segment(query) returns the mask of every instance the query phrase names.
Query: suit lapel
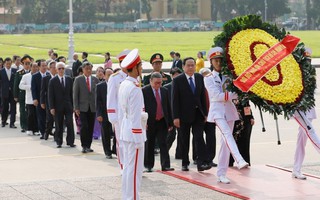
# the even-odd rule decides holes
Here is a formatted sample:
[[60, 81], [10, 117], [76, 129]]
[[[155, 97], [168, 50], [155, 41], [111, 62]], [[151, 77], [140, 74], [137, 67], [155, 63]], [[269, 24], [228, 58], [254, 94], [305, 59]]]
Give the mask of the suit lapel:
[[163, 109], [165, 105], [165, 101], [163, 100], [165, 100], [165, 96], [163, 88], [161, 86], [160, 91], [161, 95], [161, 99], [162, 109]]
[[195, 94], [197, 94], [200, 88], [199, 87], [200, 85], [199, 80], [196, 75], [197, 74], [194, 75], [195, 79], [195, 88], [196, 86], [195, 90]]

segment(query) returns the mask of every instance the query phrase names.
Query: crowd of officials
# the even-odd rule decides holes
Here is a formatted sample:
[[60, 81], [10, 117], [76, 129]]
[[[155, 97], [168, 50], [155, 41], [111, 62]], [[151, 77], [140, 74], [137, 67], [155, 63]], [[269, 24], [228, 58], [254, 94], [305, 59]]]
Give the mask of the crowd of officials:
[[[113, 69], [110, 53], [106, 52], [104, 66], [96, 68], [96, 75], [92, 74], [92, 65], [88, 60], [88, 53], [82, 52], [82, 61], [78, 58], [78, 54], [74, 54], [72, 67], [66, 67], [66, 58], [51, 50], [47, 51], [49, 58], [36, 60], [29, 55], [8, 57], [0, 60], [1, 116], [1, 127], [17, 128], [15, 124], [16, 116], [16, 104], [19, 103], [19, 111], [21, 132], [31, 135], [37, 135], [46, 141], [52, 135], [59, 149], [63, 144], [63, 133], [66, 132], [66, 146], [75, 147], [75, 133], [80, 135], [82, 153], [89, 153], [94, 151], [91, 147], [92, 140], [101, 138], [106, 158], [111, 159], [113, 154], [117, 155], [119, 165], [123, 172], [123, 180], [127, 183], [132, 171], [126, 171], [130, 154], [130, 149], [124, 147], [130, 139], [126, 138], [123, 123], [129, 113], [126, 109], [121, 113], [122, 106], [120, 98], [132, 98], [128, 96], [123, 96], [127, 88], [120, 88], [127, 82], [133, 82], [137, 88], [141, 88], [143, 112], [148, 114], [144, 116], [146, 127], [146, 139], [140, 138], [135, 147], [139, 149], [143, 144], [143, 151], [142, 166], [146, 172], [152, 172], [154, 167], [155, 154], [160, 153], [161, 170], [166, 171], [174, 170], [170, 165], [169, 150], [176, 139], [175, 159], [182, 159], [182, 171], [188, 171], [190, 162], [189, 155], [190, 133], [192, 133], [192, 159], [198, 170], [203, 171], [217, 166], [213, 161], [216, 154], [216, 125], [222, 131], [221, 146], [218, 160], [218, 181], [224, 183], [230, 183], [226, 176], [227, 167], [236, 163], [239, 169], [250, 166], [249, 147], [251, 128], [254, 123], [249, 103], [232, 102], [238, 98], [235, 94], [225, 90], [229, 79], [221, 73], [221, 66], [222, 48], [213, 48], [208, 53], [207, 57], [210, 62], [211, 66], [204, 67], [203, 52], [198, 52], [196, 61], [193, 57], [188, 57], [182, 60], [179, 52], [169, 52], [172, 59], [172, 67], [169, 75], [162, 71], [163, 54], [156, 53], [151, 56], [150, 61], [154, 71], [148, 75], [142, 76], [141, 61], [137, 59], [139, 53], [125, 50], [118, 55], [119, 68]], [[141, 134], [143, 130], [131, 128], [132, 134], [136, 136]], [[239, 122], [235, 129], [232, 128], [235, 121]], [[139, 98], [140, 92], [138, 92], [134, 99]], [[126, 58], [129, 53], [136, 54]], [[135, 108], [141, 102], [133, 104]], [[121, 63], [125, 59], [126, 63]]]

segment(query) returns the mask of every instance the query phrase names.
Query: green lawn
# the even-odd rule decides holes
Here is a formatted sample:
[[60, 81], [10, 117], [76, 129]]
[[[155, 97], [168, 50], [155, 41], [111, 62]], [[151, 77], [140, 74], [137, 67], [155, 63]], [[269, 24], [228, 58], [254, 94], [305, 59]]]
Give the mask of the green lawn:
[[[128, 49], [139, 48], [142, 59], [148, 61], [152, 54], [156, 52], [163, 53], [165, 60], [170, 60], [169, 56], [169, 52], [173, 50], [180, 52], [182, 57], [191, 56], [196, 57], [197, 52], [201, 50], [207, 51], [211, 46], [213, 42], [213, 37], [220, 32], [138, 32], [136, 33], [94, 33], [86, 34], [82, 33], [74, 35], [75, 47], [75, 51], [78, 52], [87, 51], [89, 54], [89, 60], [94, 63], [102, 63], [105, 59], [100, 56], [90, 56], [90, 54], [103, 54], [108, 51], [110, 52], [112, 56], [115, 56], [124, 49]], [[0, 57], [8, 57], [6, 56], [29, 54], [35, 58], [48, 58], [47, 51], [50, 47], [54, 49], [61, 55], [68, 56], [68, 34], [31, 34], [29, 35], [0, 35]], [[302, 42], [313, 49], [313, 57], [320, 57], [320, 31], [292, 31], [291, 34], [300, 37]]]

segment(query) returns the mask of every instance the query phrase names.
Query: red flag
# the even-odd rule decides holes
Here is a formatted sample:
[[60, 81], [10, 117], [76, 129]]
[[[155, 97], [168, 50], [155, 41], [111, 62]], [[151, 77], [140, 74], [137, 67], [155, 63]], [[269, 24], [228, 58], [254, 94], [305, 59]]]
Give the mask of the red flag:
[[297, 45], [299, 43], [300, 39], [291, 35], [287, 35], [283, 40], [272, 47], [268, 50], [262, 55], [248, 68], [235, 80], [233, 81], [234, 85], [244, 92], [248, 92], [253, 85], [262, 78], [266, 74], [275, 66], [279, 63], [293, 51]]

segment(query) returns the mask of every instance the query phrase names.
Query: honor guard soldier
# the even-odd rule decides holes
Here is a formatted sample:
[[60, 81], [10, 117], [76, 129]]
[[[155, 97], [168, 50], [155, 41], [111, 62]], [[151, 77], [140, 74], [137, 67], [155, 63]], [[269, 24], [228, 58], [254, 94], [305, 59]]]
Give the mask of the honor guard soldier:
[[[127, 75], [127, 70], [126, 68], [122, 68], [121, 70], [116, 73], [111, 75], [108, 81], [107, 88], [107, 112], [109, 121], [110, 121], [114, 128], [116, 141], [116, 148], [118, 162], [122, 171], [123, 166], [122, 162], [123, 156], [122, 145], [120, 145], [120, 140], [119, 142], [120, 134], [120, 125], [118, 119], [118, 94], [121, 81], [122, 82], [126, 79]], [[131, 50], [123, 50], [117, 57], [119, 61], [120, 65], [122, 61], [130, 51]]]
[[[161, 71], [162, 69], [163, 55], [159, 53], [156, 53], [152, 55], [150, 59], [150, 62], [153, 68], [153, 72], [159, 72], [162, 76], [162, 86], [164, 86], [166, 84], [171, 82], [172, 81], [171, 76]], [[148, 75], [144, 76], [143, 81], [143, 86], [149, 85], [150, 83], [150, 78], [152, 73], [151, 73]]]
[[121, 130], [120, 139], [122, 143], [124, 152], [122, 182], [122, 199], [126, 200], [129, 199], [134, 199], [139, 200], [139, 192], [142, 178], [144, 155], [144, 146], [146, 139], [146, 127], [148, 115], [144, 110], [144, 103], [143, 94], [137, 79], [142, 74], [142, 65], [140, 57], [138, 53], [138, 49], [134, 49], [124, 59], [121, 64], [121, 68], [126, 68], [128, 72], [128, 76], [121, 84], [119, 90], [119, 118], [121, 125]]
[[218, 182], [227, 184], [231, 182], [226, 177], [227, 170], [228, 168], [230, 152], [234, 158], [237, 164], [239, 169], [247, 167], [248, 163], [244, 161], [243, 157], [240, 154], [232, 134], [233, 132], [234, 122], [239, 119], [238, 113], [235, 106], [232, 101], [232, 99], [237, 99], [237, 94], [230, 92], [226, 90], [227, 86], [231, 80], [227, 77], [221, 74], [222, 67], [221, 63], [223, 56], [223, 49], [220, 47], [216, 47], [208, 50], [208, 59], [213, 66], [213, 71], [204, 78], [205, 86], [208, 92], [209, 97], [210, 101], [209, 111], [207, 121], [213, 123], [215, 122], [217, 126], [222, 134], [221, 141], [221, 146], [219, 154], [218, 163], [218, 167], [217, 172]]
[[[316, 133], [312, 125], [312, 120], [317, 118], [316, 110], [313, 106], [311, 109], [306, 112], [300, 111], [296, 111], [293, 116], [295, 120], [299, 123], [298, 135], [295, 152], [294, 159], [294, 163], [292, 173], [292, 177], [298, 179], [302, 180], [306, 180], [307, 178], [306, 176], [301, 173], [301, 170], [302, 166], [305, 156], [305, 147], [307, 142], [307, 138], [308, 138], [312, 141], [311, 142], [317, 151], [320, 152], [320, 138]], [[311, 53], [312, 53], [311, 49], [307, 48], [306, 47], [304, 54], [310, 65], [311, 63]]]
[[22, 69], [18, 70], [15, 76], [13, 92], [14, 98], [16, 102], [19, 102], [20, 123], [21, 128], [21, 132], [25, 132], [27, 128], [27, 116], [25, 100], [25, 90], [23, 90], [19, 89], [19, 85], [23, 75], [27, 73], [29, 73], [30, 68], [33, 58], [28, 55], [26, 55], [22, 57], [21, 60], [23, 67]]

